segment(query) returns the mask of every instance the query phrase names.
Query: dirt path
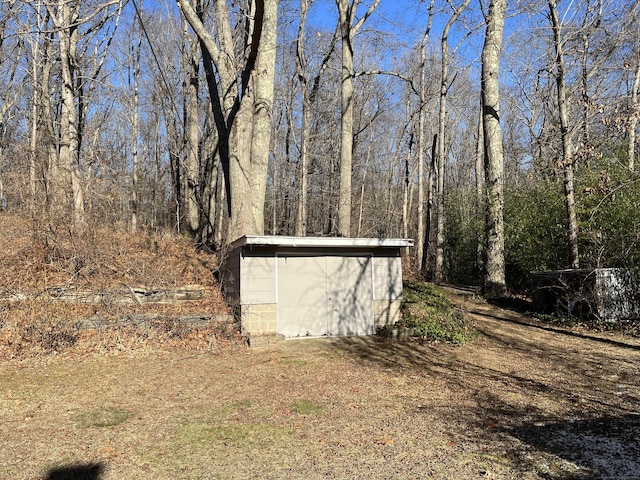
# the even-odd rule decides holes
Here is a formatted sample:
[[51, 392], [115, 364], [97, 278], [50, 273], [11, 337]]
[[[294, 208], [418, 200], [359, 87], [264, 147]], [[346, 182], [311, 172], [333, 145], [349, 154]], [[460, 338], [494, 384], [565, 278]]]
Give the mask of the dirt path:
[[485, 303], [471, 301], [459, 292], [449, 291], [456, 302], [472, 317], [482, 337], [469, 349], [463, 349], [458, 357], [464, 371], [472, 373], [476, 382], [485, 382], [484, 393], [487, 414], [504, 432], [530, 446], [586, 468], [596, 478], [640, 478], [640, 339], [613, 334], [555, 328], [524, 315], [500, 309]]
[[453, 292], [454, 297], [473, 318], [482, 335], [474, 342], [461, 348], [441, 344], [383, 341], [371, 338], [289, 341], [281, 348], [198, 353], [179, 351], [125, 352], [119, 356], [53, 357], [0, 363], [0, 478], [41, 478], [64, 466], [102, 473], [99, 480], [165, 478], [236, 478], [303, 479], [340, 478], [539, 479], [640, 478], [640, 339], [556, 329]]

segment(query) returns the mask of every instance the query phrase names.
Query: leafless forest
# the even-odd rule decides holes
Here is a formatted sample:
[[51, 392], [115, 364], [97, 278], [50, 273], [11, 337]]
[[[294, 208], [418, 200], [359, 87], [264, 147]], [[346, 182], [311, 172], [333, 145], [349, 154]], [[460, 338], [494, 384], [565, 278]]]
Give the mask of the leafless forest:
[[0, 211], [31, 221], [35, 242], [62, 236], [78, 238], [98, 225], [136, 232], [169, 229], [188, 235], [201, 244], [219, 248], [243, 234], [322, 235], [416, 238], [409, 262], [427, 278], [467, 284], [486, 282], [499, 293], [504, 287], [523, 288], [528, 271], [557, 268], [640, 265], [640, 189], [637, 165], [640, 67], [640, 2], [636, 0], [539, 1], [433, 0], [395, 2], [388, 0], [176, 0], [1, 0], [0, 11]]

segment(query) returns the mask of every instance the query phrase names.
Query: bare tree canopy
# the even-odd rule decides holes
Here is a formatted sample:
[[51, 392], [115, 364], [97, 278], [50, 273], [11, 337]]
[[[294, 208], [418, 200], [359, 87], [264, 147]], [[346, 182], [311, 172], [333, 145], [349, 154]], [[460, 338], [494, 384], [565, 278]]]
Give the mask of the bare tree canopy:
[[416, 238], [417, 247], [404, 254], [415, 274], [435, 281], [482, 285], [503, 295], [509, 289], [526, 289], [529, 271], [597, 266], [638, 266], [640, 262], [640, 223], [634, 209], [640, 200], [640, 182], [637, 175], [640, 73], [640, 1], [592, 0], [577, 2], [430, 1], [417, 3], [333, 0], [178, 0], [174, 2], [97, 0], [6, 0], [0, 3], [0, 209], [34, 218], [34, 228], [51, 232], [83, 231], [94, 222], [125, 225], [132, 231], [172, 227], [205, 246], [217, 249], [245, 234], [324, 235]]

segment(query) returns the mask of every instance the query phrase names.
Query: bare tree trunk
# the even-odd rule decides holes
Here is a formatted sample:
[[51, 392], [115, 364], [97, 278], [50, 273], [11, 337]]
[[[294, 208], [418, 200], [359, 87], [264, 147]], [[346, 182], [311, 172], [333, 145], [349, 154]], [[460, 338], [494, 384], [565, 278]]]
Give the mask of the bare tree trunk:
[[630, 101], [629, 135], [628, 152], [628, 167], [631, 172], [635, 172], [635, 156], [636, 132], [640, 115], [640, 105], [638, 99], [638, 92], [640, 88], [640, 49], [636, 53], [636, 66]]
[[428, 17], [427, 26], [420, 45], [420, 58], [418, 114], [417, 164], [418, 185], [417, 226], [417, 235], [415, 252], [417, 265], [421, 266], [423, 262], [423, 258], [425, 239], [424, 217], [425, 203], [424, 159], [425, 143], [425, 114], [424, 110], [427, 102], [426, 95], [426, 67], [427, 41], [429, 37], [433, 19], [433, 8], [435, 0], [431, 0], [428, 7]]
[[393, 158], [390, 162], [390, 167], [388, 170], [386, 178], [385, 198], [384, 221], [384, 228], [379, 230], [379, 233], [385, 235], [389, 235], [390, 228], [389, 228], [392, 223], [392, 219], [395, 208], [394, 207], [394, 196], [396, 173], [397, 169], [402, 167], [396, 167], [401, 163], [400, 156], [402, 139], [404, 134], [398, 139], [397, 147], [394, 150], [394, 154]]
[[271, 190], [271, 226], [270, 230], [272, 235], [278, 235], [278, 210], [279, 212], [278, 198], [277, 194], [279, 189], [282, 187], [279, 176], [280, 175], [279, 166], [279, 162], [273, 162], [272, 168], [272, 172], [271, 176], [273, 184]]
[[271, 138], [274, 92], [278, 7], [277, 0], [264, 0], [264, 10], [261, 28], [261, 35], [259, 39], [259, 45], [255, 67], [255, 85], [256, 95], [252, 118], [254, 125], [251, 145], [252, 185], [253, 214], [258, 232], [264, 232], [264, 209], [267, 181], [268, 163], [271, 150]]
[[61, 95], [62, 103], [59, 124], [60, 139], [56, 138], [49, 86], [52, 64], [46, 65], [43, 77], [42, 89], [40, 97], [44, 104], [44, 108], [47, 114], [47, 133], [46, 140], [49, 156], [49, 166], [48, 170], [49, 192], [50, 220], [61, 220], [68, 217], [69, 205], [67, 197], [71, 180], [70, 168], [71, 156], [71, 137], [69, 115], [73, 115], [74, 110], [72, 86], [70, 76], [68, 60], [70, 39], [70, 33], [61, 31], [68, 29], [71, 21], [69, 7], [64, 0], [59, 0], [58, 12], [53, 4], [47, 6], [59, 37], [59, 59], [66, 66], [61, 66], [63, 81]]
[[[41, 63], [42, 67], [38, 88], [38, 118], [33, 121], [42, 121], [42, 136], [47, 154], [47, 159], [45, 179], [45, 190], [49, 221], [66, 215], [67, 204], [65, 182], [60, 168], [54, 124], [52, 100], [49, 91], [51, 80], [51, 71], [53, 67], [53, 41], [52, 34], [46, 33], [44, 37]], [[48, 23], [48, 19], [42, 23], [46, 29]]]
[[[589, 102], [588, 79], [589, 44], [589, 35], [586, 31], [586, 26], [583, 22], [582, 31], [582, 37], [583, 49], [581, 62], [582, 62], [581, 84], [582, 96], [582, 136], [581, 140], [583, 148], [586, 148], [589, 143]], [[587, 17], [585, 13], [585, 24]]]
[[151, 227], [156, 228], [159, 223], [159, 217], [158, 213], [162, 208], [161, 200], [164, 196], [161, 192], [162, 190], [159, 184], [159, 180], [162, 175], [160, 147], [160, 126], [161, 122], [159, 112], [156, 110], [153, 115], [153, 150], [154, 170], [152, 192], [151, 191], [152, 201], [152, 212]]
[[481, 94], [482, 100], [486, 195], [486, 240], [487, 244], [486, 253], [485, 272], [483, 280], [483, 294], [490, 296], [503, 296], [507, 294], [505, 277], [504, 240], [504, 221], [503, 214], [504, 206], [503, 187], [504, 163], [502, 137], [500, 123], [499, 71], [500, 53], [506, 9], [506, 0], [491, 0], [487, 21], [487, 27], [482, 56]]
[[79, 165], [78, 136], [74, 85], [75, 87], [74, 68], [76, 61], [74, 57], [77, 40], [77, 6], [70, 7], [66, 0], [59, 0], [58, 9], [57, 25], [58, 32], [62, 82], [62, 102], [60, 144], [59, 155], [61, 167], [68, 172], [71, 183], [72, 205], [72, 217], [75, 225], [80, 227], [84, 222], [84, 202]]
[[411, 178], [410, 162], [412, 154], [411, 149], [412, 140], [410, 143], [404, 162], [403, 186], [402, 191], [403, 195], [402, 210], [402, 237], [407, 238], [409, 234], [409, 217], [410, 209], [409, 203], [410, 192], [409, 194]]
[[[15, 89], [18, 77], [16, 73], [19, 67], [23, 68], [19, 61], [24, 57], [25, 43], [21, 41], [10, 48], [8, 52], [4, 49], [4, 42], [7, 38], [6, 24], [17, 17], [16, 0], [11, 0], [5, 3], [3, 10], [0, 14], [0, 64], [3, 68], [2, 89], [0, 93], [0, 211], [9, 206], [5, 198], [3, 166], [8, 127], [12, 122], [8, 121], [12, 116], [12, 112], [18, 101], [18, 92], [22, 91], [22, 86]], [[37, 39], [34, 50], [35, 58], [33, 62], [37, 61]], [[33, 200], [23, 199], [25, 203], [32, 205]], [[35, 9], [39, 13], [40, 8], [38, 4]]]
[[571, 268], [579, 268], [578, 227], [575, 202], [574, 181], [574, 148], [571, 129], [569, 123], [564, 61], [563, 44], [561, 37], [561, 29], [555, 0], [549, 0], [548, 3], [555, 50], [555, 63], [556, 71], [555, 75], [562, 145], [562, 157], [561, 166], [563, 170], [563, 184], [568, 223], [568, 234]]
[[370, 141], [367, 149], [367, 153], [363, 168], [362, 178], [361, 185], [359, 203], [359, 212], [358, 219], [357, 236], [360, 237], [361, 236], [364, 214], [364, 204], [366, 181], [367, 173], [371, 159], [372, 142]]
[[[424, 108], [426, 104], [425, 65], [426, 67], [426, 43], [429, 28], [421, 43], [420, 54], [420, 74], [418, 122], [417, 158], [418, 193], [417, 208], [417, 236], [415, 252], [416, 252], [416, 263], [418, 266], [422, 265], [422, 261], [425, 241], [424, 220], [425, 195], [424, 168], [425, 131], [425, 117]], [[430, 4], [433, 5], [433, 0]]]
[[434, 184], [435, 170], [437, 159], [437, 151], [438, 137], [436, 133], [433, 138], [431, 152], [431, 157], [428, 170], [427, 181], [427, 203], [425, 216], [426, 220], [425, 225], [425, 238], [422, 257], [421, 272], [423, 277], [428, 278], [429, 272], [429, 254], [431, 247], [431, 233], [432, 217], [434, 197]]
[[41, 108], [40, 99], [41, 90], [38, 86], [42, 80], [39, 75], [40, 71], [40, 42], [44, 37], [43, 30], [42, 5], [41, 1], [37, 1], [34, 7], [36, 13], [37, 23], [31, 48], [32, 52], [31, 66], [32, 76], [32, 95], [30, 137], [29, 174], [30, 198], [30, 212], [33, 218], [36, 218], [37, 193], [36, 178], [38, 156], [37, 153], [40, 121], [38, 117]]
[[478, 228], [477, 233], [476, 262], [482, 279], [484, 276], [485, 238], [484, 227], [486, 219], [484, 184], [484, 145], [482, 100], [481, 100], [476, 143], [475, 168], [475, 191], [476, 197], [475, 202], [476, 216], [479, 225], [481, 222], [483, 226]]
[[351, 187], [353, 136], [353, 83], [352, 79], [353, 63], [352, 28], [348, 0], [338, 0], [338, 5], [342, 38], [341, 103], [341, 129], [340, 152], [340, 175], [337, 220], [337, 229], [338, 236], [350, 237], [351, 233]]
[[138, 173], [139, 165], [138, 149], [139, 125], [139, 87], [140, 63], [142, 36], [141, 27], [138, 32], [138, 36], [136, 40], [135, 49], [133, 53], [133, 94], [132, 117], [132, 144], [133, 148], [132, 159], [132, 180], [131, 203], [131, 211], [130, 226], [133, 233], [138, 229], [139, 203], [138, 193], [139, 185]]
[[361, 187], [360, 192], [360, 198], [359, 209], [357, 234], [359, 238], [361, 235], [363, 219], [364, 207], [364, 195], [365, 191], [366, 173], [366, 166], [363, 172]]
[[216, 245], [221, 245], [224, 239], [223, 232], [225, 215], [223, 214], [224, 210], [222, 207], [225, 203], [226, 190], [223, 186], [224, 181], [220, 181], [219, 178], [216, 189], [219, 197], [218, 202], [219, 207], [217, 212], [216, 221], [216, 226], [214, 236], [214, 240]]
[[207, 108], [205, 118], [205, 132], [202, 144], [202, 149], [201, 156], [204, 162], [204, 166], [201, 180], [203, 193], [201, 203], [204, 210], [203, 215], [205, 224], [201, 230], [201, 241], [204, 243], [216, 243], [215, 235], [217, 226], [216, 217], [218, 210], [224, 209], [221, 203], [219, 207], [216, 199], [218, 186], [218, 178], [220, 159], [215, 143], [216, 142], [212, 114], [211, 109]]
[[444, 248], [445, 236], [444, 201], [445, 147], [446, 105], [446, 97], [448, 88], [447, 84], [448, 80], [448, 48], [445, 34], [443, 34], [442, 47], [442, 60], [439, 111], [438, 116], [438, 145], [435, 175], [436, 179], [435, 192], [436, 214], [436, 225], [434, 281], [438, 283], [444, 281]]
[[341, 91], [341, 133], [340, 156], [340, 179], [337, 217], [337, 235], [347, 237], [351, 236], [351, 212], [353, 136], [353, 40], [357, 32], [376, 8], [380, 0], [374, 0], [364, 15], [354, 24], [356, 11], [360, 0], [353, 0], [351, 4], [346, 0], [336, 0], [338, 10], [342, 44]]
[[295, 235], [300, 236], [305, 236], [307, 232], [307, 215], [308, 181], [309, 160], [308, 151], [309, 135], [311, 116], [311, 106], [308, 100], [308, 95], [303, 93], [302, 119], [300, 148], [300, 157], [299, 170], [300, 168], [299, 182], [298, 205], [296, 214]]
[[298, 203], [296, 212], [295, 231], [295, 235], [300, 236], [305, 236], [307, 227], [308, 166], [308, 145], [311, 116], [311, 104], [308, 90], [306, 72], [306, 57], [304, 51], [304, 37], [307, 15], [309, 4], [309, 0], [300, 0], [300, 22], [298, 32], [296, 47], [296, 69], [301, 86], [302, 94], [302, 118], [300, 146], [299, 179], [300, 187], [298, 197]]
[[436, 176], [437, 180], [435, 196], [437, 224], [436, 235], [436, 250], [434, 276], [434, 282], [442, 282], [444, 279], [444, 254], [445, 232], [445, 217], [444, 213], [445, 207], [444, 187], [445, 179], [445, 167], [446, 163], [445, 154], [445, 135], [447, 104], [447, 95], [450, 85], [449, 83], [448, 72], [450, 60], [448, 40], [448, 35], [452, 26], [469, 4], [471, 0], [464, 0], [460, 7], [456, 8], [445, 26], [441, 39], [441, 70], [438, 123], [438, 140], [437, 163], [437, 171]]
[[182, 227], [181, 223], [182, 213], [182, 167], [180, 159], [180, 138], [175, 119], [170, 119], [166, 121], [167, 139], [167, 145], [169, 161], [169, 166], [171, 179], [172, 197], [170, 201], [173, 205], [175, 214], [174, 225], [177, 231], [181, 231]]
[[199, 152], [199, 112], [198, 108], [199, 80], [198, 41], [190, 41], [185, 24], [185, 30], [184, 34], [187, 45], [186, 61], [188, 66], [186, 71], [188, 75], [186, 97], [186, 150], [185, 155], [186, 159], [184, 168], [185, 180], [184, 202], [187, 227], [192, 235], [197, 234], [200, 228], [200, 195], [198, 190], [200, 185]]

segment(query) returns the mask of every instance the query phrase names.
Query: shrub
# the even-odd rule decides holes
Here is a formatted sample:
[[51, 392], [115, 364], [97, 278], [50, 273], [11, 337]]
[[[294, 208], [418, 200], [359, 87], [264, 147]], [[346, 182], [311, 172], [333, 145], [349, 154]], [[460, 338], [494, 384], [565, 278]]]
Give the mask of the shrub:
[[626, 167], [614, 161], [603, 159], [592, 167], [582, 171], [578, 181], [579, 203], [578, 215], [581, 231], [581, 264], [590, 267], [622, 267], [635, 269], [640, 266], [640, 216], [638, 216], [638, 207], [640, 200], [640, 178], [636, 175], [630, 175]]
[[545, 180], [537, 182], [530, 182], [517, 188], [505, 189], [505, 208], [504, 212], [505, 228], [505, 248], [506, 278], [509, 289], [522, 290], [529, 288], [529, 275], [531, 271], [553, 270], [566, 267], [568, 263], [568, 252], [566, 234], [566, 212], [560, 184]]
[[478, 333], [471, 323], [464, 317], [463, 313], [452, 304], [441, 290], [432, 284], [414, 281], [405, 281], [403, 292], [403, 319], [400, 326], [408, 328], [412, 336], [427, 339], [461, 345], [476, 338]]

